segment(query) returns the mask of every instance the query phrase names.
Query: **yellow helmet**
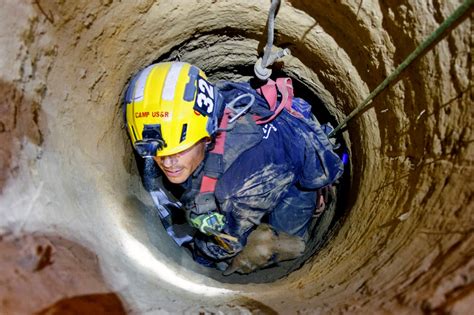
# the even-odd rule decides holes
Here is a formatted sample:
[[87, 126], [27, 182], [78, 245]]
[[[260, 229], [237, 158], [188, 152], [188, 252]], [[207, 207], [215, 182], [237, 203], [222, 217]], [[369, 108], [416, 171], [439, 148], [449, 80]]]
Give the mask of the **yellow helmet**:
[[151, 65], [139, 72], [131, 81], [125, 95], [126, 116], [127, 128], [136, 151], [142, 156], [163, 156], [175, 154], [187, 149], [203, 138], [213, 136], [217, 129], [218, 118], [222, 100], [215, 86], [208, 81], [203, 71], [192, 65], [182, 62], [164, 62]]

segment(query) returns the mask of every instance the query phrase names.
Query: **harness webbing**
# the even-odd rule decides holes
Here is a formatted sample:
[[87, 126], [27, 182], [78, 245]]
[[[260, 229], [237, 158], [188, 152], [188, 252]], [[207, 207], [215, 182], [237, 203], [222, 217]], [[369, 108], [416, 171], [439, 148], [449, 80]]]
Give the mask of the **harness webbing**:
[[[215, 145], [211, 153], [222, 155], [224, 154], [224, 148], [226, 136], [226, 131], [231, 114], [231, 110], [227, 108], [225, 110], [219, 127], [222, 131], [217, 134], [216, 138]], [[201, 182], [200, 193], [205, 193], [214, 192], [215, 188], [218, 178], [211, 177], [204, 174]]]

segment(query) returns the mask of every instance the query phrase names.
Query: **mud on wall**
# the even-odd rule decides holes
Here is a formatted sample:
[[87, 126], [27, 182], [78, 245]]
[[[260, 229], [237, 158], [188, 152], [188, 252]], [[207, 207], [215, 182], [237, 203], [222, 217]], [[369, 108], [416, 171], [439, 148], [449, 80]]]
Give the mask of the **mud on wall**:
[[[138, 213], [148, 201], [141, 188], [128, 141], [123, 128], [119, 101], [124, 87], [132, 74], [157, 59], [180, 59], [197, 64], [214, 79], [241, 79], [246, 77], [264, 43], [265, 20], [270, 1], [75, 1], [8, 1], [1, 3], [0, 59], [2, 100], [0, 122], [0, 194], [1, 228], [18, 233], [56, 234], [85, 246], [97, 255], [104, 280], [109, 289], [120, 296], [128, 311], [133, 313], [198, 311], [307, 313], [442, 312], [464, 313], [474, 305], [473, 179], [472, 32], [472, 17], [468, 17], [431, 51], [413, 65], [396, 85], [385, 91], [374, 101], [374, 107], [349, 125], [347, 136], [350, 140], [353, 170], [349, 213], [329, 244], [299, 270], [272, 284], [222, 284], [186, 267], [191, 263], [162, 238], [149, 236]], [[283, 2], [276, 23], [276, 44], [292, 49], [292, 56], [285, 59], [283, 70], [331, 105], [327, 110], [340, 119], [347, 114], [459, 5], [460, 1], [292, 1]], [[82, 294], [94, 293], [84, 286]]]

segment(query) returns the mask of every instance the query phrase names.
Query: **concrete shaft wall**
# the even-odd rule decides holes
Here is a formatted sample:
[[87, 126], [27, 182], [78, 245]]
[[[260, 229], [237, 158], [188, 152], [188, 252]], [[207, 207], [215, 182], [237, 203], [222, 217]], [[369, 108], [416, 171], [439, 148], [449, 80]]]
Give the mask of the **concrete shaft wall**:
[[[160, 58], [177, 58], [197, 64], [214, 79], [236, 79], [250, 75], [240, 70], [250, 69], [265, 44], [265, 22], [270, 2], [261, 0], [91, 1], [8, 1], [2, 1], [0, 13], [0, 88], [2, 92], [0, 124], [0, 226], [16, 233], [56, 234], [85, 246], [97, 255], [104, 280], [109, 289], [117, 293], [130, 313], [203, 311], [286, 313], [418, 313], [434, 311], [467, 312], [474, 305], [473, 168], [474, 155], [472, 75], [472, 19], [468, 17], [437, 45], [403, 73], [400, 80], [375, 99], [373, 108], [350, 123], [346, 136], [350, 143], [353, 170], [348, 215], [328, 245], [300, 269], [283, 279], [271, 284], [223, 284], [186, 267], [190, 262], [170, 245], [165, 234], [154, 238], [143, 229], [143, 219], [136, 213], [149, 202], [142, 190], [123, 123], [120, 101], [124, 86], [133, 73]], [[276, 45], [291, 48], [292, 56], [284, 59], [284, 70], [329, 104], [331, 114], [340, 119], [354, 108], [425, 38], [459, 5], [459, 1], [428, 0], [374, 1], [286, 0], [282, 5], [276, 21]]]

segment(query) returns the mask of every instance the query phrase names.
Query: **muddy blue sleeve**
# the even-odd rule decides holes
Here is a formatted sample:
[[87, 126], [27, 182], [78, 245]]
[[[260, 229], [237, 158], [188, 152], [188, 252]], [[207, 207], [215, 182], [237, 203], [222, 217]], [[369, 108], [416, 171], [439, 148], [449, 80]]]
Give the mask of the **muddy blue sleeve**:
[[239, 237], [245, 236], [254, 225], [260, 224], [262, 217], [272, 211], [280, 202], [287, 192], [294, 179], [294, 173], [283, 165], [273, 164], [269, 164], [260, 169], [256, 169], [242, 177], [241, 185], [238, 189], [232, 190], [221, 190], [221, 194], [218, 198], [222, 199], [221, 208], [222, 212], [226, 214], [227, 224], [226, 229], [229, 234]]

